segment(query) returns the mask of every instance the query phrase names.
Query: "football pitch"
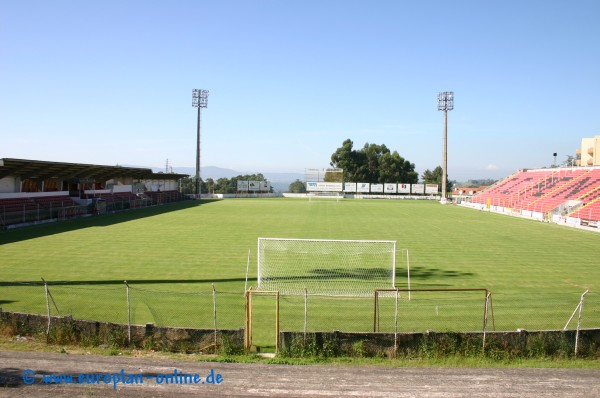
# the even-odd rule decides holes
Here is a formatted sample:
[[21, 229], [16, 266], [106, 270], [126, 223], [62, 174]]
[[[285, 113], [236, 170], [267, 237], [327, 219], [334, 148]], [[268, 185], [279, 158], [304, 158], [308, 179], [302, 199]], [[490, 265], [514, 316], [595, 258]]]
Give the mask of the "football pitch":
[[[243, 327], [246, 266], [250, 256], [249, 286], [256, 286], [257, 237], [356, 240], [391, 240], [397, 242], [396, 287], [407, 288], [407, 273], [404, 249], [410, 254], [410, 281], [412, 289], [487, 288], [492, 292], [496, 330], [535, 329], [562, 329], [579, 302], [582, 293], [587, 290], [582, 327], [600, 327], [600, 234], [427, 201], [393, 200], [309, 201], [305, 199], [270, 198], [266, 199], [234, 199], [188, 202], [0, 232], [0, 305], [4, 310], [45, 314], [49, 304], [53, 315], [71, 313], [75, 318], [127, 323], [125, 280], [131, 286], [132, 322], [138, 325], [153, 321], [157, 325], [211, 327], [213, 317], [212, 287], [218, 292], [219, 326], [225, 328]], [[474, 306], [478, 318], [484, 301], [481, 295], [429, 296], [414, 292], [411, 310], [404, 311], [404, 326], [417, 330], [453, 328], [452, 322], [461, 322], [465, 306]], [[340, 319], [336, 325], [326, 324], [326, 330], [365, 331], [373, 327], [373, 300], [369, 299], [341, 305], [339, 300], [323, 298], [331, 301], [312, 313], [313, 318]], [[303, 300], [284, 299], [295, 306], [281, 317], [291, 328], [302, 330]], [[41, 277], [49, 282], [53, 303], [46, 303]], [[445, 312], [444, 308], [466, 302], [457, 312]], [[419, 318], [426, 310], [439, 320]], [[417, 305], [419, 297], [430, 304], [422, 308]], [[206, 314], [206, 321], [198, 322], [199, 312]], [[265, 297], [265, 309], [273, 303]], [[392, 306], [390, 298], [383, 306]]]

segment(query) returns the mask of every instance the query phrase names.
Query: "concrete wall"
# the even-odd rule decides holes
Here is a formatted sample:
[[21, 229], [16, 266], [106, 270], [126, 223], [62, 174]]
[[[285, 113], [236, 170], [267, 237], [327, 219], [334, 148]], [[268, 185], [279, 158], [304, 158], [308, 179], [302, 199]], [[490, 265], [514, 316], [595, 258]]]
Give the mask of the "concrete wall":
[[[131, 344], [129, 344], [129, 329], [127, 324], [121, 324], [81, 320], [76, 320], [69, 316], [62, 317], [51, 317], [50, 328], [48, 335], [48, 341], [52, 343], [66, 344], [68, 343], [77, 344], [81, 343], [99, 345], [133, 346], [148, 349], [177, 352], [201, 352], [210, 353], [214, 352], [215, 335], [213, 329], [201, 329], [166, 327], [159, 327], [151, 325], [131, 325]], [[0, 325], [5, 329], [12, 329], [13, 334], [20, 335], [38, 335], [46, 333], [48, 322], [48, 316], [2, 311], [0, 308]], [[238, 347], [240, 351], [243, 346], [243, 330], [218, 330], [217, 339], [219, 346]]]
[[591, 138], [583, 138], [581, 146], [581, 159], [580, 166], [600, 166], [600, 134]]
[[[458, 355], [480, 355], [484, 352], [498, 358], [541, 357], [550, 357], [554, 356], [569, 357], [574, 355], [576, 331], [572, 330], [561, 331], [537, 331], [491, 332], [486, 333], [486, 345], [483, 351], [483, 332], [447, 333], [397, 333], [397, 347], [395, 343], [396, 336], [392, 333], [360, 333], [326, 332], [307, 333], [306, 339], [302, 332], [281, 332], [279, 345], [282, 352], [295, 356], [300, 352], [315, 351], [327, 356], [372, 357], [420, 357]], [[579, 331], [578, 356], [592, 358], [600, 358], [600, 329], [587, 329]]]
[[13, 193], [18, 190], [17, 189], [17, 183], [15, 178], [13, 177], [8, 176], [0, 179], [0, 193]]
[[[453, 355], [481, 355], [483, 351], [483, 332], [451, 333], [400, 333], [396, 336], [392, 333], [349, 333], [335, 332], [312, 332], [305, 335], [301, 332], [280, 332], [279, 346], [282, 353], [292, 356], [302, 356], [395, 357], [421, 357]], [[63, 344], [88, 344], [118, 346], [131, 346], [149, 349], [177, 352], [193, 352], [214, 353], [215, 330], [169, 327], [158, 327], [151, 325], [131, 325], [131, 344], [129, 344], [128, 325], [93, 321], [75, 320], [71, 316], [51, 317], [49, 342]], [[573, 357], [575, 351], [576, 331], [520, 331], [511, 332], [486, 332], [485, 354], [500, 359], [527, 357]], [[10, 330], [15, 335], [45, 335], [48, 324], [48, 316], [2, 311], [0, 308], [0, 327], [5, 331]], [[578, 346], [578, 356], [588, 358], [600, 358], [600, 329], [584, 329], [579, 331]], [[234, 330], [218, 330], [217, 337], [219, 346], [233, 352], [240, 353], [244, 344], [244, 329]]]
[[4, 193], [0, 193], [0, 199], [6, 199], [27, 198], [36, 198], [54, 196], [69, 196], [69, 191], [52, 191], [50, 192], [20, 192]]

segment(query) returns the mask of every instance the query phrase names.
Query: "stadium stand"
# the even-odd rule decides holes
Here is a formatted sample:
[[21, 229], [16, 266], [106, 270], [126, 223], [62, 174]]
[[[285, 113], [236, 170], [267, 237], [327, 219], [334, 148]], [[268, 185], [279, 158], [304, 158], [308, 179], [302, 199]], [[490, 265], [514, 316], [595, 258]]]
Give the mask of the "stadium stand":
[[[0, 228], [8, 228], [17, 225], [26, 225], [92, 214], [98, 214], [160, 204], [164, 204], [187, 199], [187, 197], [176, 190], [179, 180], [188, 175], [169, 173], [154, 173], [151, 169], [132, 167], [92, 165], [6, 158], [1, 158], [0, 163]], [[166, 187], [162, 192], [157, 190]]]
[[471, 199], [471, 203], [477, 203], [490, 206], [499, 206], [513, 210], [526, 211], [541, 213], [547, 216], [554, 214], [590, 221], [600, 221], [600, 187], [600, 168], [582, 167], [580, 168], [559, 168], [536, 170], [524, 170], [516, 173], [477, 194]]
[[570, 214], [569, 215], [570, 217], [577, 218], [588, 221], [600, 221], [600, 185], [593, 190], [581, 197], [585, 204], [581, 207]]
[[169, 191], [157, 191], [145, 192], [145, 196], [151, 200], [153, 204], [161, 204], [174, 202], [186, 199], [184, 195], [178, 191], [174, 190]]

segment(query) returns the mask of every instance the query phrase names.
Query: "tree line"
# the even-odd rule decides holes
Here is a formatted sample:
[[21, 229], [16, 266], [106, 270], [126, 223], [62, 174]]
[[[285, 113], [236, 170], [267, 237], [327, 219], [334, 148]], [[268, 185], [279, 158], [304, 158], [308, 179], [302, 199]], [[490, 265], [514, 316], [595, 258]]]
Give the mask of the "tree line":
[[[415, 184], [419, 182], [419, 176], [415, 169], [415, 164], [401, 156], [396, 150], [392, 151], [384, 144], [365, 143], [362, 148], [355, 149], [352, 139], [346, 139], [338, 149], [331, 155], [330, 162], [331, 167], [343, 169], [343, 175], [340, 181], [337, 174], [325, 175], [324, 180], [330, 182], [363, 182], [372, 184], [395, 183]], [[235, 176], [231, 178], [220, 178], [216, 180], [208, 177], [205, 181], [201, 179], [201, 193], [236, 194], [238, 181], [266, 181], [262, 173]], [[426, 169], [421, 176], [421, 182], [425, 184], [436, 184], [441, 187], [443, 172], [441, 165], [432, 170]], [[181, 193], [195, 193], [195, 177], [191, 176], [181, 179]], [[289, 185], [289, 192], [296, 193], [306, 193], [306, 187], [304, 182], [297, 180]], [[451, 193], [452, 183], [448, 180], [446, 190]]]
[[[261, 182], [266, 180], [262, 173], [255, 174], [240, 175], [230, 178], [219, 178], [215, 180], [211, 178], [207, 178], [206, 180], [200, 179], [200, 190], [201, 194], [233, 194], [237, 193], [237, 185], [238, 181], [257, 181]], [[195, 193], [195, 176], [189, 176], [191, 177], [186, 177], [181, 180], [181, 192], [185, 194], [191, 194]], [[270, 192], [274, 189], [271, 187]]]
[[[400, 183], [413, 184], [419, 182], [419, 176], [415, 169], [415, 164], [404, 158], [396, 151], [392, 151], [384, 144], [365, 143], [362, 148], [355, 150], [353, 140], [347, 139], [341, 145], [331, 156], [330, 166], [343, 169], [343, 182], [362, 182], [374, 184], [393, 183]], [[443, 167], [439, 166], [432, 170], [427, 169], [421, 176], [421, 182], [427, 184], [436, 184], [441, 187], [443, 172]], [[301, 193], [306, 192], [306, 188], [301, 180], [296, 180], [290, 185], [289, 192]], [[452, 183], [448, 181], [446, 191], [451, 192]], [[328, 181], [327, 173], [324, 181]]]

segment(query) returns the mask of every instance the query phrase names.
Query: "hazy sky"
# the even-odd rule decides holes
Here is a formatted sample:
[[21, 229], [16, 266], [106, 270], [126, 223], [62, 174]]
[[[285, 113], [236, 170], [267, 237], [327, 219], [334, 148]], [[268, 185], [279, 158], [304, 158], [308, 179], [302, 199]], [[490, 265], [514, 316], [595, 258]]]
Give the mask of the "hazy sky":
[[419, 172], [442, 164], [443, 113], [436, 110], [439, 91], [455, 91], [455, 109], [449, 113], [449, 179], [502, 177], [518, 169], [552, 165], [554, 151], [561, 163], [580, 146], [581, 138], [600, 134], [600, 1], [317, 1], [305, 0], [253, 1], [18, 1], [0, 0], [0, 157], [69, 162], [163, 167], [167, 158], [173, 167], [195, 167], [197, 111], [191, 104], [192, 88], [210, 89], [208, 108], [202, 111], [202, 165], [224, 167], [246, 172], [291, 172], [328, 166], [331, 154], [349, 137], [358, 149], [367, 143], [384, 144], [415, 164]]

